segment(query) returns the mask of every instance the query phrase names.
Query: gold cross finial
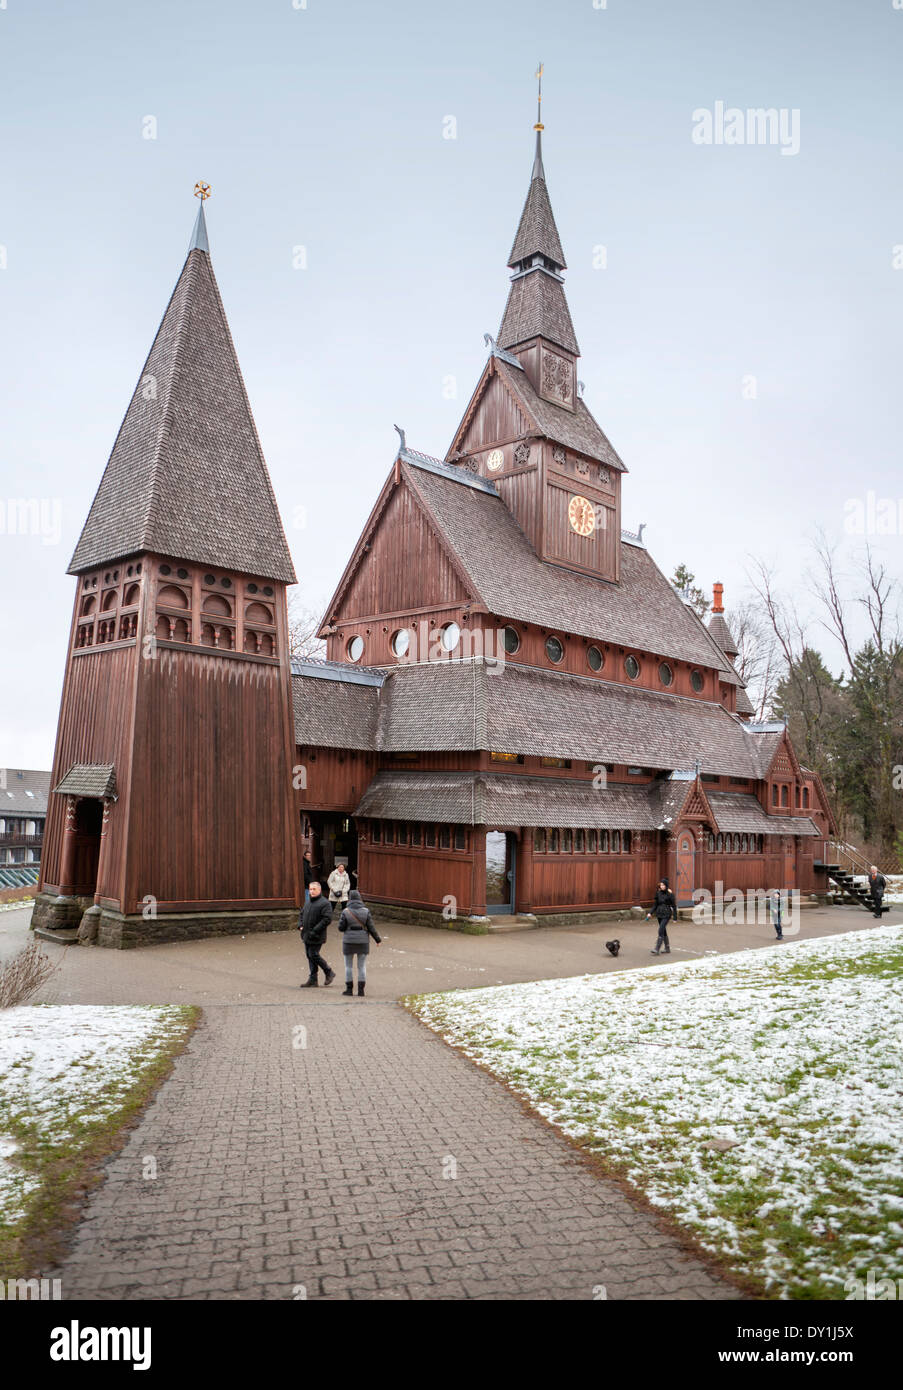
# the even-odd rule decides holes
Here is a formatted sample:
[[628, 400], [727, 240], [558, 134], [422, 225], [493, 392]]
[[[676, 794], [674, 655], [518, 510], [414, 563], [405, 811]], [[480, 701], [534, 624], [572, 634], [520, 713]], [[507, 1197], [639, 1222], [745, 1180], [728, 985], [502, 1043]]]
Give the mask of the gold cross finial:
[[541, 61], [535, 74], [538, 81], [537, 121], [534, 126], [534, 130], [541, 131], [544, 129], [541, 119], [541, 102], [542, 98], [541, 91], [542, 78], [544, 69]]
[[211, 188], [209, 184], [202, 181], [198, 181], [195, 186], [194, 191], [194, 196], [200, 198], [202, 202], [207, 200], [211, 195]]

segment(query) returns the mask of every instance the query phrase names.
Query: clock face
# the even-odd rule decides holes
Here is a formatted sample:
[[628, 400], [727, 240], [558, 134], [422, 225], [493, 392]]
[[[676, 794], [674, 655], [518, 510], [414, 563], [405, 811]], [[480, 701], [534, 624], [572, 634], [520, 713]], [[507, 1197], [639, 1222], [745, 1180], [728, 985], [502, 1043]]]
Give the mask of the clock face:
[[503, 467], [504, 461], [504, 456], [503, 452], [499, 447], [490, 451], [487, 457], [487, 467], [489, 471], [498, 471]]
[[571, 497], [568, 507], [568, 518], [571, 528], [579, 535], [586, 537], [590, 536], [595, 529], [595, 514], [592, 502], [580, 495]]

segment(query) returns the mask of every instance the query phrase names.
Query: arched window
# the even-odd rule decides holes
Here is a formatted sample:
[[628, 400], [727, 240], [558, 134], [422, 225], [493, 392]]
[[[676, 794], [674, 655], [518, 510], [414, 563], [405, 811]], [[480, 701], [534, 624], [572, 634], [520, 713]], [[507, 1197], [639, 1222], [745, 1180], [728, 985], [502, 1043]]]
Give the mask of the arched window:
[[164, 606], [181, 609], [187, 609], [189, 605], [187, 596], [182, 589], [174, 585], [169, 584], [161, 587], [158, 593], [158, 603]]

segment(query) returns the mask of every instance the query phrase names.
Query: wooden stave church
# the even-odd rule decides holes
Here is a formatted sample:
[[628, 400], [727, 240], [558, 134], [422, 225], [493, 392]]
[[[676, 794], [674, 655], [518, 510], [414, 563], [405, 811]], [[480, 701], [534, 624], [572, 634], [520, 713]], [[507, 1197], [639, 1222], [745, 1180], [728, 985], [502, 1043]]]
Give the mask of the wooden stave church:
[[[285, 591], [295, 576], [210, 262], [202, 202], [188, 256], [126, 415], [69, 570], [78, 580], [53, 773], [48, 831], [34, 925], [50, 930], [80, 926], [81, 937], [110, 946], [288, 926], [301, 899], [300, 854], [306, 848], [323, 873], [346, 858], [365, 897], [390, 912], [436, 922], [511, 913], [553, 919], [649, 903], [663, 874], [688, 903], [695, 888], [817, 888], [821, 844], [834, 825], [818, 775], [801, 767], [783, 726], [753, 723], [718, 585], [708, 627], [674, 591], [638, 536], [621, 529], [622, 462], [590, 413], [577, 380], [578, 347], [564, 291], [565, 263], [549, 199], [538, 132], [529, 188], [509, 261], [513, 276], [499, 335], [444, 460], [401, 445], [322, 622], [326, 661], [290, 660]], [[211, 523], [209, 496], [221, 499]]]

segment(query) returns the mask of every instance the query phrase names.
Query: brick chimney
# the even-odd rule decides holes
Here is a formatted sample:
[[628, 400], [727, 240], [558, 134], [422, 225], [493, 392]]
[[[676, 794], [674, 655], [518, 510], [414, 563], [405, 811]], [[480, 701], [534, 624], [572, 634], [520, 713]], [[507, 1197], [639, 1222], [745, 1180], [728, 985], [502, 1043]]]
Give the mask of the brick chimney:
[[717, 581], [713, 586], [713, 595], [712, 614], [721, 614], [724, 612], [723, 603], [723, 584]]

